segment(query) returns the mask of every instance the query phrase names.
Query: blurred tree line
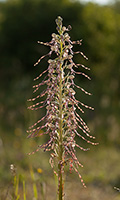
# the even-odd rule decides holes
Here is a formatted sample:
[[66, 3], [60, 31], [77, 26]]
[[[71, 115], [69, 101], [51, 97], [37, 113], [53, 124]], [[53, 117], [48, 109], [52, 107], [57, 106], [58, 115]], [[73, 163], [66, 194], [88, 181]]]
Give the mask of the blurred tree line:
[[112, 5], [102, 6], [91, 3], [83, 4], [79, 1], [61, 0], [8, 0], [0, 3], [0, 131], [4, 133], [5, 130], [12, 131], [16, 127], [26, 128], [28, 118], [28, 114], [26, 102], [27, 98], [31, 97], [32, 92], [31, 88], [33, 83], [31, 80], [47, 67], [47, 62], [42, 61], [40, 65], [35, 68], [33, 65], [42, 55], [46, 54], [49, 50], [47, 47], [37, 44], [38, 40], [45, 42], [51, 40], [51, 34], [56, 31], [55, 19], [59, 14], [64, 20], [64, 25], [68, 26], [70, 23], [73, 28], [70, 33], [72, 41], [73, 40], [83, 39], [83, 45], [78, 49], [85, 53], [90, 58], [86, 63], [80, 55], [75, 57], [77, 63], [81, 63], [88, 66], [92, 69], [88, 74], [92, 77], [92, 81], [90, 83], [85, 78], [78, 76], [76, 82], [94, 95], [90, 98], [77, 91], [77, 96], [81, 98], [85, 103], [95, 107], [95, 111], [91, 113], [88, 110], [84, 118], [88, 121], [92, 130], [97, 136], [98, 140], [104, 137], [104, 143], [109, 142], [118, 145], [120, 144], [119, 134], [120, 130], [120, 68], [120, 1], [114, 1]]

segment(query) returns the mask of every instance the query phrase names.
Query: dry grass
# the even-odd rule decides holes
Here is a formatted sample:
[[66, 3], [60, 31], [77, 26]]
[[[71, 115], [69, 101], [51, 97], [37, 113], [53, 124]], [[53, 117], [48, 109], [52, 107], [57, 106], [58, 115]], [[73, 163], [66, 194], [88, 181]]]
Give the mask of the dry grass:
[[[33, 187], [33, 182], [31, 179], [30, 173], [29, 166], [33, 167], [35, 177], [35, 181], [38, 191], [38, 200], [42, 200], [41, 192], [44, 188], [45, 200], [56, 200], [56, 188], [55, 181], [53, 177], [53, 173], [50, 167], [49, 162], [49, 155], [43, 152], [39, 152], [34, 155], [28, 156], [27, 153], [33, 150], [37, 147], [38, 141], [36, 140], [27, 140], [21, 133], [19, 136], [15, 136], [11, 140], [7, 139], [7, 138], [3, 140], [3, 144], [0, 148], [0, 162], [1, 160], [0, 169], [0, 200], [11, 200], [11, 196], [13, 189], [12, 182], [12, 178], [9, 167], [10, 167], [10, 164], [15, 164], [17, 168], [17, 175], [20, 175], [20, 186], [19, 188], [20, 200], [23, 200], [23, 195], [22, 180], [25, 180], [26, 188], [26, 192], [27, 200], [34, 200]], [[80, 181], [78, 177], [74, 172], [71, 174], [67, 173], [66, 177], [65, 190], [65, 200], [71, 200], [69, 199], [78, 200], [120, 200], [120, 195], [119, 191], [115, 190], [114, 187], [120, 187], [120, 155], [120, 150], [112, 146], [107, 147], [99, 145], [97, 147], [93, 147], [90, 152], [78, 152], [78, 157], [84, 166], [84, 168], [79, 170], [87, 186], [87, 190], [83, 188]], [[37, 172], [38, 167], [42, 169], [42, 173], [41, 174]], [[5, 197], [7, 193], [7, 199]]]

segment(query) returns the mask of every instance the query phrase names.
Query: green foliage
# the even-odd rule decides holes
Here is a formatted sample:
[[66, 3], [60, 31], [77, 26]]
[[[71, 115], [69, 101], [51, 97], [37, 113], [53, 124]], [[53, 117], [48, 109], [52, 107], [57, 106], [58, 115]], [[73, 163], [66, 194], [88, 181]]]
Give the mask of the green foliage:
[[35, 199], [36, 200], [38, 199], [38, 195], [37, 188], [35, 181], [34, 173], [32, 168], [31, 166], [30, 171], [31, 176], [33, 183], [33, 191]]
[[23, 179], [23, 194], [24, 200], [26, 200], [26, 190], [25, 185], [25, 181]]

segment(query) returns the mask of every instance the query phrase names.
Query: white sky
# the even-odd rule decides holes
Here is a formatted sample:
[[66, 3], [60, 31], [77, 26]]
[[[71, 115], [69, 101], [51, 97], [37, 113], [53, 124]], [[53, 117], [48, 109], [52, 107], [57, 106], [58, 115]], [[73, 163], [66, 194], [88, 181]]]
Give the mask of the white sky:
[[92, 2], [102, 4], [106, 4], [112, 2], [112, 0], [80, 0], [83, 2]]

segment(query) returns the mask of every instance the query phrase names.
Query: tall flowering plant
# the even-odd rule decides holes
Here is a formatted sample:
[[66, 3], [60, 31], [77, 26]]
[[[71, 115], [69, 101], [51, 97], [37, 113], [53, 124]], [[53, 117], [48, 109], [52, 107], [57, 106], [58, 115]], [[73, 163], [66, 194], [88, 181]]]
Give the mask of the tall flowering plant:
[[[92, 142], [87, 139], [86, 140], [86, 136], [91, 139], [95, 139], [96, 138], [90, 135], [90, 131], [87, 125], [81, 117], [77, 112], [79, 109], [83, 114], [84, 112], [81, 106], [89, 109], [93, 110], [93, 108], [79, 101], [75, 97], [75, 92], [74, 87], [78, 88], [87, 95], [92, 95], [79, 86], [74, 83], [75, 74], [81, 75], [90, 80], [90, 77], [84, 73], [76, 71], [75, 68], [83, 67], [87, 70], [90, 69], [81, 64], [75, 64], [72, 57], [76, 54], [81, 54], [85, 59], [89, 59], [80, 51], [76, 52], [73, 51], [73, 45], [76, 44], [81, 45], [82, 40], [75, 41], [71, 41], [70, 37], [68, 33], [71, 29], [70, 24], [67, 28], [62, 25], [62, 18], [59, 16], [56, 20], [58, 34], [54, 33], [52, 35], [52, 41], [44, 43], [42, 42], [37, 42], [47, 46], [51, 49], [48, 54], [43, 56], [36, 62], [35, 66], [46, 56], [52, 57], [51, 56], [53, 52], [55, 56], [56, 55], [54, 59], [48, 59], [48, 69], [43, 72], [37, 77], [33, 80], [35, 81], [39, 79], [43, 74], [47, 73], [42, 82], [33, 86], [34, 90], [34, 93], [39, 90], [40, 86], [47, 84], [46, 85], [46, 90], [42, 92], [35, 97], [28, 100], [34, 102], [40, 98], [46, 95], [46, 99], [43, 101], [35, 103], [28, 108], [32, 110], [37, 110], [42, 108], [46, 105], [46, 115], [40, 119], [33, 125], [28, 130], [30, 138], [46, 134], [50, 135], [49, 136], [49, 140], [44, 144], [40, 145], [36, 151], [32, 152], [33, 154], [40, 149], [44, 149], [44, 151], [51, 151], [50, 162], [52, 168], [54, 172], [58, 178], [58, 194], [59, 200], [63, 200], [64, 196], [64, 167], [66, 163], [70, 166], [70, 172], [72, 168], [77, 173], [84, 187], [86, 187], [80, 174], [77, 167], [84, 167], [79, 161], [76, 155], [75, 150], [75, 146], [84, 151], [86, 151], [89, 149], [84, 149], [83, 147], [76, 143], [75, 138], [76, 135], [92, 145], [97, 145], [97, 143]], [[40, 133], [41, 128], [45, 132]], [[80, 129], [81, 133], [77, 130]]]

